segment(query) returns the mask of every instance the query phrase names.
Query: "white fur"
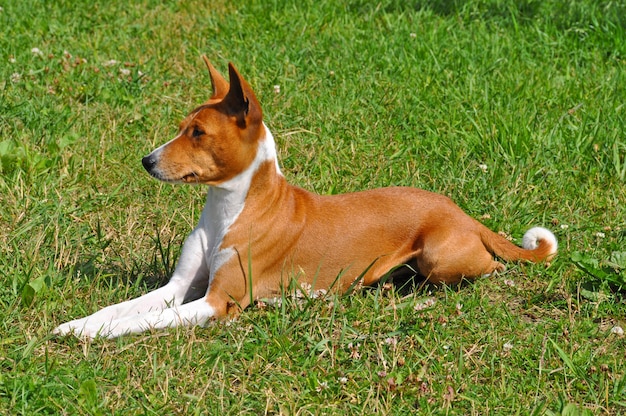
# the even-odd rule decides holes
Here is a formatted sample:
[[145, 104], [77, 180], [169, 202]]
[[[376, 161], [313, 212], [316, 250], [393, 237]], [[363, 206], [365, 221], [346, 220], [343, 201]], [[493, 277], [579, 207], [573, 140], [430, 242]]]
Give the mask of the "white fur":
[[533, 227], [526, 232], [523, 237], [522, 242], [522, 247], [525, 249], [532, 250], [538, 247], [540, 241], [545, 241], [552, 247], [551, 254], [557, 253], [558, 244], [555, 236], [552, 232], [545, 228], [541, 227]]
[[[59, 335], [73, 334], [88, 338], [99, 336], [112, 338], [126, 334], [142, 332], [148, 329], [160, 329], [185, 325], [202, 325], [215, 315], [215, 308], [207, 302], [206, 295], [216, 271], [232, 257], [234, 251], [232, 247], [220, 248], [225, 235], [243, 210], [246, 197], [254, 174], [263, 161], [274, 160], [279, 173], [274, 140], [269, 128], [265, 127], [265, 138], [260, 141], [254, 161], [246, 170], [230, 180], [208, 190], [206, 203], [197, 226], [185, 241], [177, 266], [168, 284], [138, 298], [106, 307], [89, 316], [62, 324], [52, 332]], [[153, 151], [152, 155], [158, 158], [166, 144]], [[190, 293], [194, 300], [184, 304], [184, 300]]]

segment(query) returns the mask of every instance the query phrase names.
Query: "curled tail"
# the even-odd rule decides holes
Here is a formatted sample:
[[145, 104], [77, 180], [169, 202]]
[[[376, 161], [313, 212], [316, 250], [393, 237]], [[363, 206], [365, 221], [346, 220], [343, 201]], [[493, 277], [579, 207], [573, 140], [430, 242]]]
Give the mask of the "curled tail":
[[484, 227], [481, 237], [484, 245], [490, 252], [506, 261], [513, 261], [524, 260], [534, 262], [549, 261], [556, 255], [558, 246], [557, 240], [554, 234], [546, 228], [540, 227], [534, 227], [528, 230], [524, 235], [522, 241], [522, 247], [518, 247], [500, 235]]

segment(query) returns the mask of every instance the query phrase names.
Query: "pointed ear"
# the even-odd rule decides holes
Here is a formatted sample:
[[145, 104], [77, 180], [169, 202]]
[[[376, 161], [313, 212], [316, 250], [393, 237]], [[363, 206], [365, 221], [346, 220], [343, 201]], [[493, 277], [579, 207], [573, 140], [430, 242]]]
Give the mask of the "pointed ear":
[[262, 114], [260, 106], [252, 90], [246, 81], [241, 76], [233, 65], [229, 63], [230, 90], [222, 102], [227, 106], [228, 112], [232, 115], [237, 117], [237, 121], [243, 129], [250, 123], [260, 123], [262, 119]]
[[213, 66], [204, 54], [202, 57], [208, 69], [210, 74], [210, 78], [212, 86], [212, 94], [211, 98], [216, 98], [221, 99], [227, 95], [229, 88], [229, 84], [225, 79]]

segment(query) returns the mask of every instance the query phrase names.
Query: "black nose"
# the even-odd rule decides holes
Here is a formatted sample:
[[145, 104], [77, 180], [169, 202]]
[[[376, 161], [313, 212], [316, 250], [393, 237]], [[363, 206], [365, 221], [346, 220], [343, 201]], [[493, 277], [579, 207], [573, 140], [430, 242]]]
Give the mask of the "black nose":
[[149, 172], [151, 172], [154, 167], [157, 163], [156, 158], [152, 157], [152, 155], [149, 155], [142, 158], [142, 163], [145, 169]]

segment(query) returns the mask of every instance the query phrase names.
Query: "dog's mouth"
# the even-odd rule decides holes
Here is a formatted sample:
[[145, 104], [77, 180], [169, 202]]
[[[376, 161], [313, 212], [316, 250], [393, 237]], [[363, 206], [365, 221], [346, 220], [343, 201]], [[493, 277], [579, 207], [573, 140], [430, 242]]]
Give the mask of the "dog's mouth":
[[155, 171], [149, 171], [148, 173], [153, 177], [161, 181], [168, 183], [199, 183], [199, 178], [195, 171], [177, 178], [176, 177], [172, 178], [162, 174], [161, 172]]
[[192, 172], [188, 174], [183, 176], [181, 179], [182, 182], [187, 183], [198, 183], [198, 175], [194, 172]]

